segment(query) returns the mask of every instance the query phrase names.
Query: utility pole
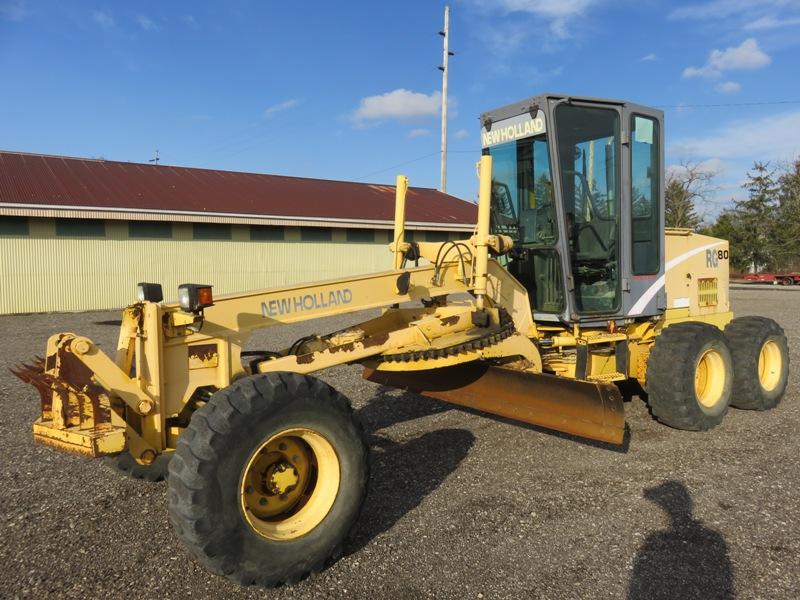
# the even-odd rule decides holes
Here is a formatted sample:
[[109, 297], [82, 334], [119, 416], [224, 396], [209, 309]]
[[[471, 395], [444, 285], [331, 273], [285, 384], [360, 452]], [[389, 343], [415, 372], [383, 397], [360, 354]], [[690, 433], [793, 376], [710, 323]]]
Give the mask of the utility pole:
[[438, 33], [443, 37], [443, 65], [437, 68], [443, 72], [442, 92], [441, 139], [441, 170], [440, 191], [446, 192], [447, 148], [447, 114], [448, 92], [448, 70], [449, 57], [455, 54], [449, 51], [449, 6], [445, 6], [444, 11], [444, 29]]
[[159, 163], [160, 159], [159, 154], [159, 150], [157, 149], [156, 148], [154, 158], [148, 160], [150, 161], [147, 162], [153, 163], [157, 165]]

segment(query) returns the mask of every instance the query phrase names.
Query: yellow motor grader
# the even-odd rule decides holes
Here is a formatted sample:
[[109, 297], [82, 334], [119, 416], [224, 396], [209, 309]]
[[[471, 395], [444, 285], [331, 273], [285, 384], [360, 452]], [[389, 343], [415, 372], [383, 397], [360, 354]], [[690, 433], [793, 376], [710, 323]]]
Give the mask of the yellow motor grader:
[[[33, 427], [35, 441], [67, 451], [107, 459], [118, 469], [153, 480], [168, 476], [170, 521], [192, 554], [209, 569], [243, 583], [270, 585], [298, 580], [336, 555], [360, 513], [368, 478], [367, 448], [348, 399], [312, 374], [335, 365], [362, 364], [367, 379], [501, 416], [613, 444], [622, 444], [625, 428], [620, 384], [639, 385], [655, 419], [675, 428], [704, 431], [719, 424], [730, 406], [764, 411], [777, 405], [785, 392], [789, 362], [786, 337], [775, 321], [758, 317], [733, 318], [728, 302], [728, 242], [681, 230], [664, 230], [663, 113], [628, 102], [544, 94], [481, 115], [478, 222], [471, 238], [439, 243], [407, 243], [404, 235], [405, 177], [397, 179], [392, 269], [382, 273], [213, 297], [212, 285], [184, 284], [178, 290], [179, 303], [164, 303], [160, 284], [138, 284], [139, 300], [124, 310], [116, 353], [110, 357], [88, 338], [64, 332], [50, 337], [44, 358], [16, 372], [40, 391], [43, 412]], [[339, 331], [302, 338], [283, 349], [245, 350], [249, 334], [256, 329], [378, 308], [379, 316]]]

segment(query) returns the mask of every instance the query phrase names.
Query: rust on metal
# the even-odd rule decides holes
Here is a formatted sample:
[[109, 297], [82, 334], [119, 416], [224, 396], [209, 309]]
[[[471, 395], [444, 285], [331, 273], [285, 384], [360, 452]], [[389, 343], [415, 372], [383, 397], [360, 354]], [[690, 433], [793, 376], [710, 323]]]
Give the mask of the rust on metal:
[[[364, 348], [378, 347], [385, 344], [389, 339], [389, 333], [379, 333], [372, 336], [364, 338], [365, 339], [346, 343], [328, 348], [327, 351], [331, 354], [342, 352], [350, 352], [356, 350], [358, 343]], [[320, 351], [310, 352], [305, 354], [297, 355], [296, 360], [297, 364], [310, 364], [315, 360]]]
[[299, 364], [311, 364], [314, 360], [314, 352], [310, 353], [304, 354], [296, 356], [296, 362]]
[[95, 458], [99, 455], [93, 447], [89, 446], [78, 445], [70, 442], [40, 434], [34, 432], [34, 441], [39, 444], [47, 446], [68, 453], [91, 458]]
[[[70, 340], [59, 344], [57, 351], [44, 359], [37, 356], [31, 364], [23, 364], [10, 371], [21, 380], [35, 387], [40, 395], [42, 416], [53, 420], [66, 426], [79, 425], [91, 421], [93, 426], [110, 423], [110, 407], [104, 406], [101, 398], [105, 393], [102, 387], [95, 383], [92, 377], [92, 371], [69, 350]], [[54, 405], [59, 408], [53, 416]], [[53, 401], [55, 395], [57, 403]]]
[[621, 395], [615, 385], [584, 382], [543, 374], [536, 374], [495, 366], [477, 361], [449, 367], [413, 372], [394, 372], [365, 369], [364, 378], [380, 384], [412, 391], [426, 396], [519, 421], [579, 436], [615, 444], [622, 444], [624, 434], [624, 409]]
[[363, 344], [364, 348], [369, 348], [384, 345], [389, 339], [389, 332], [383, 333], [378, 333], [368, 337], [364, 339]]
[[[9, 371], [22, 381], [35, 387], [40, 395], [43, 414], [51, 411], [52, 403], [52, 377], [45, 372], [45, 360], [37, 356], [30, 365], [25, 363], [18, 365], [16, 369], [9, 369]], [[48, 364], [50, 361], [50, 357], [48, 357]]]
[[219, 362], [218, 347], [217, 343], [210, 343], [208, 344], [197, 344], [192, 346], [188, 346], [187, 350], [189, 365], [189, 369], [216, 368]]
[[347, 352], [351, 351], [355, 349], [355, 342], [350, 342], [336, 346], [331, 347], [328, 351], [332, 354], [340, 352]]

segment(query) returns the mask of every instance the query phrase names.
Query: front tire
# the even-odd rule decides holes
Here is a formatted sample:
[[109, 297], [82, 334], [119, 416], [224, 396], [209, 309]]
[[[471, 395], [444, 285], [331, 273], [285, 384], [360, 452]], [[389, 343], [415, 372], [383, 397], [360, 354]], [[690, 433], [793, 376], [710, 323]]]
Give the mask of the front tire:
[[733, 356], [734, 376], [734, 391], [731, 405], [737, 408], [753, 410], [769, 410], [778, 405], [783, 397], [788, 380], [789, 362], [788, 344], [783, 329], [772, 319], [752, 316], [737, 318], [731, 321], [724, 330]]
[[337, 555], [357, 518], [365, 496], [368, 477], [367, 446], [348, 400], [328, 385], [312, 377], [288, 373], [271, 373], [242, 378], [214, 395], [207, 405], [195, 412], [189, 425], [179, 439], [169, 474], [169, 520], [192, 554], [210, 570], [241, 583], [268, 586], [294, 582], [322, 569], [329, 558]]
[[647, 364], [647, 385], [648, 403], [652, 414], [658, 421], [678, 429], [699, 431], [712, 429], [721, 422], [729, 407], [733, 382], [733, 371], [731, 354], [722, 332], [714, 326], [699, 322], [686, 322], [669, 326], [657, 337]]

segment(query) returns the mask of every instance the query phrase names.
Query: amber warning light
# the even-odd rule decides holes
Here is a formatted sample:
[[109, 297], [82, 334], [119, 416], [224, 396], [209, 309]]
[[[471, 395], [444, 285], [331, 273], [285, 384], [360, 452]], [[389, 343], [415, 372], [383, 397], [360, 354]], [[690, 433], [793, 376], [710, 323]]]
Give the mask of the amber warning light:
[[198, 312], [205, 308], [213, 305], [212, 285], [196, 284], [181, 284], [178, 289], [179, 303], [182, 309], [187, 312]]

